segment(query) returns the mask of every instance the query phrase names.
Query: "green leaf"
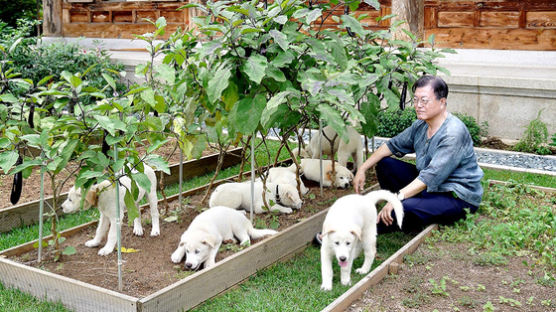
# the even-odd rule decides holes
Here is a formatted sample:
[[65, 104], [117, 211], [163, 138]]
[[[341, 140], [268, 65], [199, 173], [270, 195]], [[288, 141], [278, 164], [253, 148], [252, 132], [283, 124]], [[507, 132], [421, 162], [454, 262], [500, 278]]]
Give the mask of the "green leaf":
[[263, 32], [264, 30], [265, 29], [253, 28], [244, 28], [243, 30], [242, 28], [241, 34], [245, 34], [259, 32]]
[[287, 80], [284, 74], [281, 70], [277, 68], [272, 66], [268, 66], [266, 70], [266, 75], [271, 78], [277, 81], [278, 82], [283, 82], [287, 81]]
[[208, 100], [212, 103], [214, 103], [220, 99], [222, 93], [228, 86], [230, 77], [232, 76], [231, 69], [227, 64], [222, 64], [217, 70], [209, 81], [208, 83], [207, 90]]
[[169, 139], [164, 139], [166, 140], [157, 140], [153, 142], [148, 146], [147, 150], [147, 154], [150, 154], [168, 142], [169, 142]]
[[[48, 247], [48, 242], [46, 240], [42, 240], [42, 247]], [[39, 243], [38, 241], [33, 244], [33, 248], [35, 248], [35, 249], [39, 247]]]
[[148, 88], [148, 89], [143, 90], [140, 95], [143, 100], [152, 107], [154, 108], [155, 107], [157, 103], [155, 99], [155, 93], [153, 89], [152, 88]]
[[24, 160], [22, 164], [16, 166], [10, 173], [10, 174], [14, 174], [23, 171], [23, 175], [25, 179], [26, 178], [32, 173], [28, 170], [32, 170], [33, 167], [40, 166], [42, 165], [42, 161], [39, 159], [34, 159], [32, 160]]
[[176, 72], [173, 66], [171, 66], [167, 64], [159, 64], [155, 66], [156, 73], [156, 77], [164, 81], [170, 85], [174, 85], [175, 83], [175, 78]]
[[229, 83], [228, 87], [222, 92], [222, 99], [225, 104], [225, 109], [226, 111], [230, 111], [239, 99], [238, 87], [237, 86], [232, 79]]
[[0, 153], [0, 167], [3, 171], [4, 174], [7, 174], [11, 168], [15, 165], [19, 156], [18, 152], [13, 150], [11, 151], [7, 151]]
[[277, 23], [281, 25], [283, 25], [288, 21], [288, 17], [285, 15], [282, 15], [275, 17], [273, 20]]
[[[126, 190], [125, 196], [124, 197], [124, 201], [127, 209], [128, 225], [128, 226], [132, 226], [133, 223], [135, 219], [136, 218], [140, 217], [139, 211], [134, 200], [132, 195], [129, 190]], [[121, 210], [125, 207], [120, 207]]]
[[258, 127], [262, 112], [267, 104], [265, 96], [261, 94], [257, 94], [254, 98], [245, 98], [239, 101], [236, 107], [235, 118], [235, 125], [237, 126], [237, 130], [243, 134], [252, 134]]
[[372, 6], [375, 10], [379, 10], [380, 8], [380, 4], [378, 0], [363, 0], [364, 2], [370, 6]]
[[116, 90], [116, 84], [113, 78], [109, 75], [105, 73], [102, 73], [102, 75], [103, 77], [113, 90]]
[[261, 115], [261, 123], [263, 126], [263, 128], [267, 129], [273, 125], [268, 124], [272, 118], [271, 118], [278, 109], [279, 106], [286, 101], [288, 95], [292, 94], [291, 93], [290, 91], [284, 91], [274, 95], [268, 102], [266, 106]]
[[11, 144], [10, 140], [7, 138], [0, 138], [0, 149], [5, 149], [7, 147]]
[[275, 67], [280, 68], [285, 67], [285, 65], [289, 65], [295, 58], [292, 52], [288, 51], [282, 51], [278, 53], [278, 54], [271, 62], [270, 64]]
[[89, 170], [91, 171], [84, 171], [79, 173], [78, 178], [80, 180], [88, 180], [100, 177], [104, 175], [105, 174], [101, 171], [95, 171]]
[[41, 145], [41, 140], [40, 135], [36, 134], [30, 134], [28, 135], [24, 135], [20, 137], [21, 140], [26, 141], [27, 141], [29, 145], [35, 147], [39, 148]]
[[361, 23], [357, 20], [351, 16], [347, 15], [342, 15], [341, 18], [345, 27], [349, 27], [350, 28], [352, 32], [356, 33], [360, 37], [365, 37], [365, 32], [366, 32], [361, 25]]
[[378, 114], [380, 107], [380, 101], [378, 97], [373, 93], [368, 92], [366, 95], [367, 101], [361, 103], [361, 112], [365, 119], [365, 121], [361, 123], [363, 134], [368, 137], [372, 137], [377, 133], [378, 129]]
[[56, 159], [60, 160], [56, 167], [55, 172], [59, 172], [64, 168], [65, 168], [67, 164], [74, 152], [76, 147], [79, 142], [78, 140], [72, 140], [66, 144], [62, 150], [60, 157]]
[[151, 182], [147, 176], [146, 174], [139, 172], [135, 173], [132, 173], [132, 177], [133, 179], [137, 184], [140, 187], [148, 192], [150, 190], [151, 186]]
[[289, 47], [289, 44], [287, 40], [287, 36], [281, 32], [278, 31], [274, 29], [273, 29], [269, 31], [269, 33], [276, 43], [280, 46], [282, 50], [287, 51]]
[[339, 112], [329, 105], [324, 103], [317, 106], [317, 110], [321, 113], [321, 118], [325, 121], [327, 125], [331, 126], [340, 136], [343, 140], [347, 141], [349, 140], [346, 135], [345, 130], [345, 124], [343, 119]]
[[18, 103], [18, 99], [13, 95], [11, 93], [8, 93], [0, 95], [0, 100], [1, 102], [10, 103]]
[[148, 155], [145, 159], [145, 163], [152, 167], [154, 170], [161, 171], [169, 175], [171, 174], [170, 171], [168, 163], [161, 156], [154, 154], [150, 154], [152, 155]]
[[99, 123], [100, 127], [104, 129], [109, 132], [112, 136], [116, 137], [116, 130], [119, 130], [126, 131], [126, 127], [125, 123], [124, 123], [118, 119], [113, 119], [106, 116], [98, 115], [94, 116], [94, 117]]
[[309, 15], [310, 10], [308, 8], [304, 8], [295, 11], [292, 16], [295, 19], [301, 19], [299, 18], [307, 16], [308, 13]]
[[257, 84], [260, 84], [262, 80], [265, 75], [266, 68], [268, 64], [266, 57], [258, 54], [250, 56], [247, 61], [244, 65], [242, 69], [249, 79]]
[[64, 250], [62, 252], [63, 255], [67, 255], [68, 256], [76, 254], [76, 252], [77, 252], [75, 247], [71, 246], [66, 246]]
[[322, 14], [322, 10], [319, 8], [320, 9], [315, 9], [309, 12], [311, 13], [307, 14], [306, 21], [307, 24], [311, 24], [312, 23], [319, 18]]

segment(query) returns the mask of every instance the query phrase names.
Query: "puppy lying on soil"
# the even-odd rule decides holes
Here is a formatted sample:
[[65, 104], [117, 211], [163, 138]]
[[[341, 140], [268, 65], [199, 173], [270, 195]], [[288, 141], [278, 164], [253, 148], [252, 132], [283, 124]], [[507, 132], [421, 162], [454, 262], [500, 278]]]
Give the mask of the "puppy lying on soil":
[[230, 241], [237, 242], [235, 238], [239, 239], [241, 245], [250, 244], [250, 239], [257, 239], [269, 235], [273, 235], [278, 232], [270, 229], [255, 229], [251, 223], [244, 214], [246, 212], [241, 212], [231, 208], [220, 206], [215, 206], [198, 215], [191, 223], [188, 228], [182, 235], [177, 249], [172, 253], [171, 257], [172, 263], [180, 263], [185, 255], [185, 268], [197, 271], [204, 262], [204, 268], [209, 268], [215, 265], [216, 256], [223, 241]]
[[[275, 167], [269, 169], [268, 172], [267, 183], [289, 184], [297, 188], [297, 182], [296, 177], [295, 170], [292, 172], [289, 168], [285, 167]], [[302, 195], [308, 194], [309, 190], [304, 184], [303, 181], [300, 180], [300, 188]]]
[[322, 280], [321, 289], [327, 291], [332, 289], [332, 281], [333, 277], [332, 260], [335, 255], [341, 270], [341, 285], [349, 285], [351, 281], [351, 270], [354, 259], [358, 257], [362, 248], [365, 256], [363, 266], [355, 271], [360, 274], [365, 274], [369, 272], [376, 254], [376, 241], [377, 229], [376, 220], [377, 216], [376, 203], [383, 200], [388, 201], [393, 205], [399, 227], [401, 228], [404, 213], [402, 204], [394, 193], [384, 190], [370, 192], [365, 195], [352, 194], [341, 197], [331, 206], [324, 220], [322, 231], [321, 260], [321, 268]]
[[[350, 170], [336, 162], [335, 165], [335, 170], [336, 174], [334, 178], [332, 175], [332, 160], [323, 160], [323, 187], [330, 187], [332, 186], [340, 188], [348, 188], [354, 177], [353, 173]], [[320, 183], [320, 159], [301, 159], [299, 163], [302, 172], [306, 179]], [[294, 163], [288, 168], [295, 173], [296, 168]]]
[[[361, 141], [361, 136], [353, 127], [349, 126], [346, 128], [349, 141], [347, 142], [338, 137], [334, 141], [334, 149], [337, 153], [338, 161], [342, 166], [346, 167], [350, 155], [353, 159], [356, 170], [362, 165], [364, 160], [363, 145]], [[294, 153], [304, 158], [319, 158], [319, 141], [320, 133], [317, 133], [317, 135], [313, 136], [306, 148], [299, 151], [299, 149], [295, 149]], [[327, 138], [332, 139], [336, 134], [332, 127], [327, 126], [322, 129], [326, 137], [322, 137], [322, 152], [324, 156], [330, 154], [331, 148], [330, 142]]]
[[[249, 181], [238, 183], [226, 183], [218, 186], [211, 195], [209, 202], [209, 207], [222, 206], [229, 207], [235, 209], [243, 208], [248, 211], [252, 210], [251, 203], [251, 186]], [[270, 210], [288, 214], [293, 212], [292, 208], [296, 209], [300, 209], [303, 203], [299, 196], [296, 187], [289, 184], [266, 183], [267, 188], [265, 197], [270, 206]], [[255, 181], [254, 186], [254, 213], [259, 214], [265, 212], [263, 200], [262, 196], [263, 192], [263, 181]]]
[[[105, 181], [94, 185], [87, 192], [83, 206], [85, 210], [95, 205], [100, 212], [100, 216], [96, 232], [95, 237], [84, 244], [88, 247], [98, 247], [108, 231], [108, 237], [105, 246], [99, 250], [98, 254], [102, 256], [110, 254], [114, 249], [117, 242], [116, 223], [116, 205], [115, 186], [109, 181]], [[139, 187], [139, 195], [136, 204], [146, 195], [149, 203], [152, 225], [151, 236], [160, 236], [158, 201], [156, 193], [157, 179], [154, 170], [147, 165], [144, 165], [144, 173], [148, 178], [150, 182], [150, 189], [146, 190]], [[68, 196], [62, 205], [63, 213], [71, 213], [78, 210], [81, 202], [82, 190], [79, 188], [72, 187], [68, 192]], [[119, 199], [120, 203], [120, 220], [122, 220], [124, 215], [125, 206], [124, 197], [127, 189], [131, 189], [131, 181], [126, 175], [120, 179]], [[143, 230], [140, 216], [133, 220], [134, 224], [133, 233], [138, 236], [143, 236]]]

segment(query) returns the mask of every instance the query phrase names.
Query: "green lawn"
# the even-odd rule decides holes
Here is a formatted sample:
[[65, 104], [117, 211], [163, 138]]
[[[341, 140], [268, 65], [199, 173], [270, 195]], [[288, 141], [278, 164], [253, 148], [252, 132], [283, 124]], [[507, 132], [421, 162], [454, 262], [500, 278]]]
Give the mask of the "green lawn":
[[[339, 284], [336, 271], [333, 291], [327, 293], [319, 291], [320, 279], [320, 264], [318, 248], [309, 247], [301, 254], [286, 262], [277, 264], [256, 274], [238, 287], [198, 307], [196, 311], [245, 311], [249, 310], [270, 311], [312, 311], [322, 309], [348, 288]], [[69, 311], [58, 304], [53, 304], [37, 300], [16, 290], [7, 289], [0, 284], [0, 311]], [[550, 187], [556, 187], [556, 177], [524, 173], [511, 172], [488, 169], [484, 169], [485, 173], [484, 180], [493, 179], [505, 181], [510, 180], [528, 184]], [[38, 225], [15, 229], [8, 233], [0, 234], [0, 249], [5, 249], [38, 238]], [[408, 241], [410, 237], [398, 234], [390, 234], [379, 237], [378, 247], [379, 253], [373, 268]], [[98, 218], [98, 212], [94, 209], [60, 217], [60, 229], [66, 229]], [[183, 189], [186, 190], [207, 184], [212, 175], [208, 175], [192, 179], [184, 183]], [[219, 179], [238, 174], [240, 165], [226, 169], [219, 174]], [[178, 185], [167, 187], [166, 193], [168, 196], [177, 193]], [[267, 157], [263, 154], [257, 154], [258, 163], [267, 163]], [[49, 233], [50, 225], [45, 221], [44, 228], [44, 233]], [[352, 274], [353, 282], [357, 282], [357, 274]], [[274, 148], [277, 146], [274, 142], [270, 142]], [[281, 159], [286, 157], [283, 152]]]

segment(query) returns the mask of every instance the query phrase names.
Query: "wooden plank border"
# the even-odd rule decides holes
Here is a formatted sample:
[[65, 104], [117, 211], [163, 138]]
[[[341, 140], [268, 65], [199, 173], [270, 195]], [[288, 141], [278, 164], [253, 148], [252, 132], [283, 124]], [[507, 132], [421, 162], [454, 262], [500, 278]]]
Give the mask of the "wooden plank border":
[[258, 271], [303, 248], [312, 240], [315, 234], [320, 230], [328, 209], [326, 209], [301, 222], [290, 227], [286, 230], [263, 240], [252, 246], [219, 262], [212, 268], [200, 271], [153, 294], [144, 298], [139, 301], [139, 311], [145, 312], [174, 311], [179, 311], [191, 309], [208, 299], [217, 295], [244, 280]]
[[0, 278], [3, 284], [8, 287], [14, 287], [24, 292], [32, 294], [36, 297], [45, 299], [56, 302], [60, 301], [67, 307], [78, 311], [93, 312], [103, 311], [116, 312], [130, 312], [137, 311], [137, 298], [126, 295], [100, 287], [31, 267], [15, 262], [0, 256]]
[[[548, 193], [556, 193], [556, 188], [547, 187], [539, 186], [528, 184], [523, 184], [530, 188]], [[494, 184], [500, 185], [504, 185], [521, 184], [519, 183], [512, 183], [504, 181], [494, 180], [490, 179], [489, 181], [488, 179], [488, 185], [496, 185]]]
[[[30, 225], [34, 224], [38, 222], [38, 215], [40, 200], [36, 200], [30, 202], [24, 203], [3, 209], [0, 209], [0, 233], [9, 231], [16, 227]], [[203, 175], [213, 171], [216, 167], [216, 162], [219, 154], [212, 154], [196, 159], [187, 161], [183, 163], [183, 178], [184, 180]], [[239, 147], [229, 151], [224, 158], [223, 169], [239, 164], [241, 161], [240, 157], [243, 148]], [[164, 186], [179, 182], [179, 164], [175, 164], [170, 167], [171, 175], [160, 173], [158, 178], [160, 179], [160, 174], [164, 174]], [[57, 202], [62, 203], [67, 197], [67, 192], [59, 195]], [[52, 206], [52, 197], [49, 197], [45, 199]], [[57, 211], [61, 210], [58, 206]]]
[[402, 263], [405, 255], [413, 253], [426, 237], [430, 236], [433, 230], [437, 229], [438, 225], [434, 224], [429, 226], [421, 232], [409, 242], [400, 249], [348, 290], [320, 312], [340, 312], [345, 310], [369, 288], [374, 285], [378, 284], [388, 273], [391, 267], [393, 268]]

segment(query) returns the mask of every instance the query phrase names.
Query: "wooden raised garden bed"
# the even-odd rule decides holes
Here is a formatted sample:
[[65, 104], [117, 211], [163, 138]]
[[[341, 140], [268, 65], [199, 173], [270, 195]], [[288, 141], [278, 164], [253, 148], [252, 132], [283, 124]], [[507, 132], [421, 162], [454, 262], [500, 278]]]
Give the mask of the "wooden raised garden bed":
[[[89, 259], [106, 259], [106, 265], [97, 272], [110, 282], [110, 287], [96, 286], [90, 283], [53, 273], [63, 266], [71, 267], [71, 264], [49, 263], [45, 261], [40, 265], [41, 269], [20, 263], [31, 262], [36, 253], [31, 242], [0, 252], [0, 281], [8, 287], [14, 287], [38, 297], [53, 301], [59, 301], [69, 308], [79, 311], [181, 311], [192, 308], [241, 282], [258, 271], [274, 263], [288, 258], [305, 248], [321, 228], [332, 198], [328, 196], [328, 201], [321, 201], [320, 211], [311, 207], [313, 202], [307, 198], [303, 208], [305, 217], [298, 212], [290, 215], [294, 222], [285, 228], [280, 228], [280, 234], [255, 242], [252, 246], [223, 258], [219, 255], [216, 266], [209, 269], [204, 269], [187, 276], [180, 275], [174, 283], [156, 285], [162, 289], [151, 287], [147, 293], [131, 294], [124, 288], [124, 294], [115, 290], [115, 253], [107, 257], [101, 257], [95, 254], [99, 249], [82, 247], [84, 240], [79, 241], [78, 254], [85, 252], [93, 256]], [[327, 308], [331, 311], [339, 311], [348, 301], [353, 300], [365, 289], [379, 281], [402, 259], [405, 254], [413, 252], [432, 228], [430, 227], [407, 244]], [[182, 229], [172, 228], [164, 221], [161, 227], [161, 235], [171, 234], [175, 237], [170, 241], [160, 238], [141, 237], [138, 242], [145, 241], [149, 239], [156, 240], [158, 245], [169, 244], [175, 249], [181, 234], [189, 223], [184, 221], [181, 225]], [[163, 255], [163, 260], [158, 259], [152, 263], [145, 263], [143, 267], [152, 266], [162, 275], [167, 274], [164, 268], [169, 266], [174, 275], [185, 274], [170, 262], [170, 253]], [[66, 242], [80, 235], [83, 240], [83, 232], [92, 234], [96, 225], [95, 221], [62, 232], [62, 236], [67, 237]], [[143, 255], [151, 254], [154, 258], [159, 252], [150, 249], [145, 245], [137, 247], [128, 245], [131, 235], [122, 234], [124, 247], [143, 248]], [[123, 278], [136, 275], [143, 275], [141, 271], [136, 272], [128, 266], [130, 258], [124, 258]], [[182, 194], [183, 197], [200, 196], [205, 187], [201, 187]], [[91, 263], [81, 260], [81, 271], [90, 269]], [[351, 189], [336, 193], [338, 197], [351, 192]], [[319, 197], [318, 187], [313, 186], [312, 193]], [[174, 201], [178, 195], [174, 195], [167, 200]], [[228, 180], [221, 180], [216, 183], [221, 183]], [[374, 184], [370, 189], [378, 187]], [[124, 279], [124, 287], [127, 283]]]

